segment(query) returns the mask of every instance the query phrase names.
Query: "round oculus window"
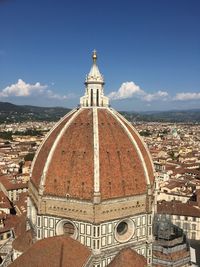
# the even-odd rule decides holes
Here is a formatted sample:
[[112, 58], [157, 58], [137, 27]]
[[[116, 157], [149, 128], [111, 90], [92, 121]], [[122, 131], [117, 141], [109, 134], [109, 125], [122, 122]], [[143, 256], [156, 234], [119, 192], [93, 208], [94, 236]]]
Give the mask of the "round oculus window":
[[75, 231], [75, 227], [74, 226], [71, 222], [67, 222], [63, 224], [63, 234], [66, 236], [72, 236], [73, 235]]
[[131, 239], [135, 232], [135, 226], [134, 222], [130, 219], [123, 219], [125, 220], [121, 221], [116, 225], [115, 230], [115, 239], [119, 242], [121, 243], [126, 242]]
[[68, 220], [61, 220], [61, 222], [60, 220], [56, 226], [56, 231], [57, 235], [62, 235], [69, 236], [75, 239], [76, 239], [78, 234], [78, 230], [74, 223]]
[[127, 232], [128, 228], [128, 224], [124, 221], [120, 222], [117, 226], [117, 230], [116, 228], [118, 234], [121, 235], [123, 235]]

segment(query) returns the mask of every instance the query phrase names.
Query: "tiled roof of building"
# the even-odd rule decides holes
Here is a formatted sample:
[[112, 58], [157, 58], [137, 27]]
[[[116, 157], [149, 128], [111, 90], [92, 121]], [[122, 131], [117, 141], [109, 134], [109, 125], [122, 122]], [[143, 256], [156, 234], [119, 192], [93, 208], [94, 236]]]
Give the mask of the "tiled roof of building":
[[94, 118], [94, 112], [93, 108], [81, 108], [70, 115], [63, 118], [46, 138], [38, 152], [33, 165], [31, 181], [38, 190], [41, 182], [41, 177], [45, 175], [44, 182], [44, 195], [50, 195], [64, 197], [68, 196], [77, 199], [92, 200], [94, 193], [94, 166], [96, 166], [94, 161], [95, 155], [94, 132], [97, 125], [99, 152], [98, 158], [99, 160], [99, 167], [97, 167], [100, 177], [100, 191], [102, 200], [130, 196], [138, 194], [144, 194], [147, 190], [147, 184], [153, 184], [154, 179], [153, 166], [149, 153], [141, 138], [128, 122], [118, 114], [107, 108], [101, 108], [97, 109], [97, 116], [98, 124], [95, 126], [93, 122]]
[[14, 202], [15, 206], [15, 207], [17, 214], [26, 214], [27, 210], [27, 200], [28, 194], [27, 192], [23, 192], [19, 194], [19, 198]]
[[20, 252], [24, 252], [30, 247], [33, 245], [33, 232], [32, 230], [28, 230], [23, 233], [13, 241], [12, 245], [13, 249], [14, 249]]
[[91, 251], [86, 247], [77, 241], [69, 237], [61, 236], [54, 236], [56, 237], [51, 237], [40, 240], [35, 243], [19, 257], [15, 261], [8, 266], [13, 267], [20, 267], [24, 266], [29, 267], [42, 267], [46, 266], [51, 267], [83, 267], [89, 260], [91, 255]]
[[164, 214], [184, 216], [195, 217], [200, 217], [200, 207], [196, 206], [199, 204], [195, 203], [195, 205], [192, 203], [183, 203], [179, 201], [169, 201], [171, 202], [164, 201], [160, 201], [162, 202], [158, 202], [157, 208], [157, 212], [160, 214]]
[[26, 223], [26, 217], [22, 215], [21, 216], [13, 215], [6, 215], [6, 217], [4, 221], [4, 227], [2, 228], [0, 228], [0, 233], [6, 232], [12, 229], [14, 232], [15, 236], [19, 236], [20, 235], [25, 231]]
[[128, 248], [120, 251], [117, 255], [111, 262], [108, 266], [109, 267], [145, 267], [147, 266], [147, 262], [144, 256], [140, 255], [135, 251], [130, 248]]
[[3, 191], [0, 191], [0, 209], [11, 209], [12, 207], [10, 200], [8, 198]]
[[22, 180], [18, 180], [11, 176], [6, 175], [2, 175], [1, 177], [0, 175], [0, 183], [2, 183], [2, 184], [6, 189], [6, 190], [10, 191], [8, 190], [15, 190], [19, 189], [28, 188], [28, 183], [26, 182], [25, 184]]

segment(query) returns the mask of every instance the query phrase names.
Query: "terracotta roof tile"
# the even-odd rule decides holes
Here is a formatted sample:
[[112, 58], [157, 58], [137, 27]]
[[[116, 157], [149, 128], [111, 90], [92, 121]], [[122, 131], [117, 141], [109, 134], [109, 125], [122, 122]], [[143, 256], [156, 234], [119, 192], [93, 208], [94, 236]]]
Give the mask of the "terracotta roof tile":
[[0, 210], [3, 209], [12, 209], [12, 206], [10, 201], [6, 195], [5, 195], [3, 191], [0, 191]]
[[[94, 136], [93, 113], [93, 108], [83, 108], [78, 111], [79, 115], [75, 116], [63, 134], [57, 142], [56, 146], [46, 173], [46, 178], [44, 192], [45, 195], [51, 195], [63, 197], [67, 195], [72, 198], [88, 200], [92, 200], [94, 192]], [[102, 200], [147, 193], [147, 185], [143, 165], [136, 149], [122, 125], [116, 118], [109, 109], [98, 109], [99, 153], [100, 191]], [[37, 187], [41, 178], [45, 162], [56, 138], [61, 130], [67, 122], [69, 118], [67, 118], [55, 128], [44, 143], [36, 158], [33, 168], [31, 180]], [[129, 130], [136, 141], [146, 162], [151, 182], [153, 180], [153, 170], [149, 156], [146, 149], [139, 136], [130, 128]]]
[[26, 182], [21, 181], [23, 180], [18, 180], [14, 178], [16, 177], [6, 175], [2, 175], [1, 177], [0, 175], [0, 183], [2, 183], [2, 184], [6, 189], [6, 190], [10, 191], [8, 190], [15, 190], [19, 189], [28, 188], [28, 183]]
[[6, 232], [12, 229], [14, 232], [16, 237], [20, 235], [25, 231], [26, 223], [26, 217], [24, 215], [20, 216], [14, 215], [6, 215], [6, 217], [4, 221], [4, 227], [2, 228], [0, 228], [0, 233]]
[[[171, 202], [164, 201], [160, 201], [162, 202], [158, 202], [157, 208], [157, 212], [160, 214], [178, 215], [194, 217], [200, 217], [200, 207], [196, 206], [195, 206], [192, 204], [187, 203], [183, 203], [179, 201], [169, 201]], [[196, 204], [197, 206], [197, 203]]]
[[35, 243], [26, 251], [12, 263], [8, 266], [13, 267], [20, 267], [24, 266], [29, 267], [42, 267], [46, 266], [51, 267], [82, 267], [86, 264], [89, 259], [91, 255], [91, 251], [86, 247], [77, 241], [69, 237], [60, 236], [56, 236], [40, 240]]
[[146, 182], [144, 172], [141, 161], [132, 143], [127, 134], [118, 121], [112, 115], [109, 111], [100, 109], [98, 112], [99, 134], [100, 165], [100, 177], [101, 195], [102, 199], [106, 199], [120, 197], [135, 195], [147, 192], [146, 191]]
[[71, 115], [69, 116], [68, 116], [64, 119], [59, 122], [58, 123], [57, 127], [55, 127], [42, 145], [42, 148], [38, 154], [35, 161], [31, 179], [35, 186], [38, 187], [40, 182], [40, 180], [43, 170], [45, 164], [49, 153], [52, 146], [56, 138], [64, 126], [68, 121], [70, 119]]
[[20, 252], [24, 252], [30, 247], [33, 245], [33, 232], [32, 230], [28, 230], [23, 233], [13, 241], [12, 245], [13, 249], [14, 249]]
[[148, 152], [141, 139], [143, 137], [139, 137], [136, 132], [132, 129], [128, 123], [124, 122], [126, 126], [130, 132], [137, 143], [137, 145], [138, 145], [144, 159], [148, 172], [151, 184], [152, 183], [154, 182], [154, 174], [153, 165], [151, 161], [150, 156], [148, 153]]
[[120, 251], [117, 255], [111, 262], [108, 266], [109, 267], [145, 267], [147, 266], [147, 262], [144, 256], [140, 255], [135, 251], [130, 248], [128, 248]]
[[94, 183], [93, 179], [94, 173], [94, 166], [93, 143], [93, 118], [91, 109], [85, 109], [76, 117], [66, 130], [62, 137], [60, 139], [53, 155], [47, 174], [47, 179], [45, 191], [45, 194], [60, 196], [66, 196], [67, 193], [73, 198], [88, 199], [92, 199], [93, 195], [93, 188]]

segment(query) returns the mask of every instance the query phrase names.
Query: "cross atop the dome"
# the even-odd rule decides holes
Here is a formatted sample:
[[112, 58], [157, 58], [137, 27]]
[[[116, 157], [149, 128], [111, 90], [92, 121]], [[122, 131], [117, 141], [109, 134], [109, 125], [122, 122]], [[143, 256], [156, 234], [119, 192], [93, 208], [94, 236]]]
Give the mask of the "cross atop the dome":
[[92, 58], [93, 58], [93, 62], [95, 65], [97, 58], [97, 52], [94, 48]]

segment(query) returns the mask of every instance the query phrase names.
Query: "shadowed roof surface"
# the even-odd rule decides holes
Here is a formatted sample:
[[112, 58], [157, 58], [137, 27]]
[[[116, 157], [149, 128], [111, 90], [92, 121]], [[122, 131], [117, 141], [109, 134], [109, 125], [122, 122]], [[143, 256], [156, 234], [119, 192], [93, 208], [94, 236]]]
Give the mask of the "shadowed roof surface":
[[86, 247], [77, 241], [69, 237], [59, 236], [54, 236], [56, 237], [51, 237], [43, 239], [38, 241], [19, 257], [9, 266], [14, 267], [42, 267], [46, 266], [51, 267], [81, 267], [85, 266], [91, 255], [91, 251]]
[[147, 266], [147, 262], [144, 256], [140, 255], [135, 251], [130, 248], [128, 248], [120, 251], [117, 255], [111, 262], [108, 266], [109, 267], [145, 267]]

